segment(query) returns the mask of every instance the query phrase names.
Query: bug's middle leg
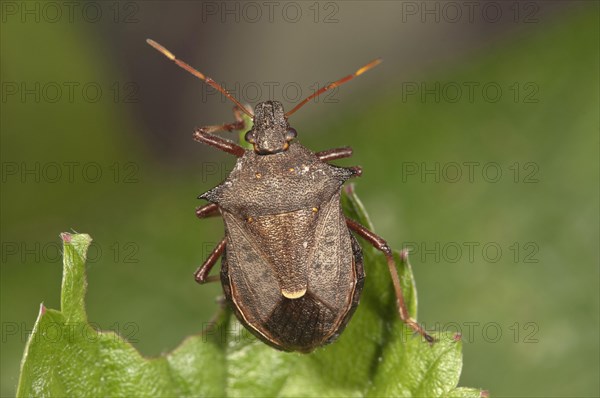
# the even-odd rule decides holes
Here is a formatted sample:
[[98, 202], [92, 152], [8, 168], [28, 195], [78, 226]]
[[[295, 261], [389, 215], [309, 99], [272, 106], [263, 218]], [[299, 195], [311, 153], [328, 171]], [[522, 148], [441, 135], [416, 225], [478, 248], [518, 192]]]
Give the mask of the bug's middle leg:
[[401, 320], [424, 338], [431, 344], [434, 340], [415, 320], [411, 318], [406, 306], [395, 262], [393, 258], [393, 254], [386, 241], [382, 238], [352, 219], [346, 218], [346, 223], [349, 228], [354, 231], [366, 240], [378, 250], [382, 252], [386, 258], [389, 271], [391, 276], [395, 291], [399, 313]]
[[204, 205], [197, 208], [195, 212], [197, 217], [201, 219], [216, 216], [218, 215], [218, 205], [215, 203], [211, 203]]
[[226, 238], [223, 238], [217, 245], [213, 250], [209, 256], [201, 266], [197, 270], [194, 274], [196, 282], [200, 284], [211, 282], [213, 282], [219, 279], [218, 275], [212, 277], [208, 275], [213, 267], [224, 252], [226, 245]]

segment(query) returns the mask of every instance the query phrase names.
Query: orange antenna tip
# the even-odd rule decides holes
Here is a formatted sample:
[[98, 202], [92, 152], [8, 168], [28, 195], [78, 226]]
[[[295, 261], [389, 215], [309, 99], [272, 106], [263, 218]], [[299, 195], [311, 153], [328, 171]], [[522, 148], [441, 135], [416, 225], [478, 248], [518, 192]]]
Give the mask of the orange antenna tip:
[[174, 54], [158, 43], [150, 39], [146, 39], [146, 42], [155, 49], [164, 55], [180, 67], [203, 81], [219, 91], [223, 94], [234, 103], [245, 113], [252, 118], [254, 114], [245, 107], [226, 90], [212, 79], [206, 76], [183, 61], [176, 58]]
[[146, 42], [151, 46], [171, 60], [175, 60], [176, 58], [171, 52], [164, 47], [158, 43], [151, 39], [147, 39]]
[[382, 58], [377, 58], [366, 65], [362, 67], [355, 72], [355, 76], [358, 76], [369, 70], [378, 65], [382, 62]]
[[284, 115], [288, 118], [312, 99], [331, 89], [339, 86], [349, 81], [376, 66], [382, 62], [382, 58], [377, 58], [360, 68], [352, 74], [344, 77], [326, 86], [322, 87], [311, 95], [300, 102], [291, 110]]

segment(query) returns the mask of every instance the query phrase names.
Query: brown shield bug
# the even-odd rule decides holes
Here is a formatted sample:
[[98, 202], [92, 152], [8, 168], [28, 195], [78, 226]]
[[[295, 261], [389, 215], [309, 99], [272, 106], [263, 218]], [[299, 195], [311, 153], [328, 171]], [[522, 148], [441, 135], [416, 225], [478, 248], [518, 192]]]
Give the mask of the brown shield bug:
[[[314, 153], [295, 141], [297, 133], [288, 123], [288, 117], [313, 98], [356, 77], [380, 63], [378, 58], [351, 74], [320, 89], [285, 113], [282, 104], [276, 101], [267, 101], [257, 104], [254, 114], [213, 80], [177, 58], [168, 50], [152, 40], [147, 40], [150, 45], [181, 67], [218, 90], [235, 103], [233, 123], [196, 128], [193, 135], [194, 140], [217, 148], [238, 157], [236, 165], [224, 182], [198, 197], [211, 203], [196, 209], [199, 219], [220, 214], [224, 220], [226, 235], [194, 275], [198, 284], [213, 281], [208, 272], [221, 257], [220, 278], [225, 295], [240, 322], [250, 331], [266, 343], [280, 350], [307, 352], [333, 341], [339, 336], [358, 305], [364, 279], [362, 251], [351, 231], [362, 237], [385, 255], [395, 291], [400, 319], [430, 342], [434, 341], [408, 314], [392, 252], [385, 240], [343, 214], [340, 203], [341, 188], [346, 180], [362, 175], [359, 167], [344, 168], [331, 165], [329, 161], [351, 156], [352, 148], [344, 147]], [[217, 131], [241, 130], [245, 128], [242, 112], [252, 118], [253, 124], [245, 135], [245, 140], [253, 146], [253, 150], [247, 150], [232, 142], [211, 134]]]

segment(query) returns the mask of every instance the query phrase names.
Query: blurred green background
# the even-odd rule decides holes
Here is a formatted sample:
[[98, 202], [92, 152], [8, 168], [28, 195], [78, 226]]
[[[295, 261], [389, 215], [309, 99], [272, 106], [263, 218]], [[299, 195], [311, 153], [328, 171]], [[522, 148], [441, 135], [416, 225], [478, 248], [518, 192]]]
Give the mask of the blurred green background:
[[1, 44], [1, 134], [2, 178], [1, 213], [1, 396], [14, 395], [24, 345], [41, 303], [58, 310], [61, 276], [59, 232], [73, 230], [91, 234], [95, 242], [88, 268], [88, 313], [93, 324], [121, 332], [147, 357], [174, 349], [186, 335], [198, 332], [216, 308], [219, 285], [197, 287], [191, 274], [222, 236], [222, 222], [217, 219], [198, 221], [193, 214], [196, 196], [217, 184], [234, 164], [230, 156], [192, 142], [192, 127], [231, 121], [231, 104], [173, 65], [143, 42], [149, 36], [233, 91], [240, 100], [254, 104], [273, 97], [289, 108], [317, 87], [350, 72], [379, 55], [385, 63], [291, 117], [302, 143], [316, 151], [351, 144], [355, 156], [338, 164], [361, 164], [365, 173], [355, 184], [378, 231], [394, 248], [410, 247], [420, 298], [419, 318], [429, 329], [461, 330], [465, 343], [462, 385], [489, 389], [493, 396], [599, 397], [599, 37], [598, 2], [405, 2], [276, 2], [272, 13], [259, 4], [208, 2], [117, 2], [60, 3], [3, 1], [2, 6]]

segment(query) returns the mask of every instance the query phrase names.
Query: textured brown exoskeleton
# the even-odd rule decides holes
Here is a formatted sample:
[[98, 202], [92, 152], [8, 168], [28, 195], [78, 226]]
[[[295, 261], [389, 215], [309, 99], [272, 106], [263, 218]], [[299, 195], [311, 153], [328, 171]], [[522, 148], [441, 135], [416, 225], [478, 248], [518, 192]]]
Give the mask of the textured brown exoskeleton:
[[[236, 122], [224, 125], [203, 127], [195, 130], [194, 139], [239, 157], [235, 167], [224, 182], [199, 197], [211, 203], [196, 209], [197, 217], [202, 218], [220, 213], [224, 220], [226, 235], [195, 274], [196, 282], [203, 283], [215, 280], [207, 275], [221, 256], [221, 280], [224, 292], [238, 319], [254, 334], [269, 345], [281, 350], [309, 352], [336, 339], [342, 331], [356, 309], [363, 286], [364, 274], [361, 249], [350, 229], [368, 241], [385, 254], [394, 285], [400, 318], [429, 341], [434, 341], [409, 315], [405, 305], [392, 252], [384, 240], [356, 222], [344, 216], [340, 203], [341, 188], [345, 181], [362, 173], [359, 167], [344, 168], [331, 165], [328, 161], [351, 156], [352, 150], [347, 147], [314, 153], [295, 141], [296, 132], [289, 124], [287, 118], [314, 97], [355, 77], [378, 64], [380, 60], [373, 61], [356, 72], [320, 89], [286, 114], [281, 103], [274, 101], [259, 102], [253, 114], [215, 82], [186, 64], [156, 42], [148, 40], [151, 45], [177, 64], [222, 92], [236, 104], [234, 111]], [[241, 111], [253, 118], [253, 126], [245, 135], [245, 140], [253, 145], [254, 150], [246, 150], [235, 143], [210, 134], [219, 130], [240, 130], [245, 127]]]

